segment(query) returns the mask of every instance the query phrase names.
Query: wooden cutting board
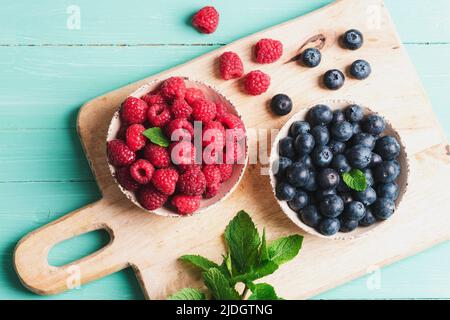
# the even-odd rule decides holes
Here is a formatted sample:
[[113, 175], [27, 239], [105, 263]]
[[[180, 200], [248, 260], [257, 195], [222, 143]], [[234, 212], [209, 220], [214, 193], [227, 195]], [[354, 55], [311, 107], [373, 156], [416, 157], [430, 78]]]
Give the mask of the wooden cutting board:
[[[289, 299], [307, 298], [364, 274], [369, 271], [413, 254], [450, 238], [450, 148], [416, 73], [400, 41], [387, 10], [381, 0], [340, 0], [320, 10], [242, 39], [183, 65], [119, 89], [97, 98], [84, 105], [79, 113], [78, 130], [86, 154], [103, 195], [101, 200], [69, 214], [29, 234], [18, 243], [15, 254], [15, 267], [21, 280], [26, 287], [39, 294], [55, 294], [67, 290], [75, 278], [86, 283], [131, 266], [135, 271], [147, 298], [163, 299], [180, 288], [201, 285], [199, 273], [176, 260], [179, 256], [190, 253], [201, 254], [219, 261], [224, 248], [221, 236], [229, 220], [242, 208], [250, 213], [259, 228], [266, 227], [269, 240], [287, 234], [302, 233], [281, 211], [272, 195], [268, 176], [259, 174], [268, 164], [249, 165], [243, 180], [234, 194], [218, 207], [198, 216], [180, 219], [162, 217], [145, 213], [128, 201], [115, 185], [107, 167], [105, 155], [105, 139], [108, 124], [114, 111], [125, 97], [146, 82], [175, 75], [186, 76], [214, 85], [237, 106], [248, 128], [280, 128], [290, 117], [275, 117], [268, 110], [268, 101], [275, 93], [285, 93], [292, 97], [295, 105], [294, 112], [321, 100], [339, 98], [354, 100], [385, 115], [401, 136], [409, 157], [410, 169], [408, 190], [399, 209], [391, 219], [366, 237], [354, 240], [336, 241], [305, 235], [304, 245], [298, 257], [264, 280], [275, 286], [280, 296]], [[223, 51], [233, 50], [242, 57], [247, 72], [258, 68], [271, 75], [272, 83], [267, 93], [257, 97], [248, 96], [241, 91], [240, 81], [223, 81], [217, 75], [217, 58]], [[101, 250], [80, 260], [61, 267], [49, 266], [47, 258], [50, 248], [63, 240], [100, 228], [106, 229], [111, 234], [111, 242]], [[345, 86], [337, 92], [329, 91], [320, 86], [319, 78], [327, 69], [335, 68], [344, 69], [360, 57], [372, 63], [373, 73], [366, 81], [347, 79]], [[284, 43], [284, 55], [277, 63], [266, 65], [258, 65], [252, 61], [252, 46], [262, 37], [278, 39]], [[322, 46], [323, 62], [317, 69], [307, 69], [290, 60], [299, 53], [304, 44], [315, 40], [314, 45]], [[362, 30], [366, 40], [362, 49], [355, 51], [344, 50], [338, 44], [338, 36], [351, 27]], [[250, 148], [256, 148], [256, 137], [250, 137]]]

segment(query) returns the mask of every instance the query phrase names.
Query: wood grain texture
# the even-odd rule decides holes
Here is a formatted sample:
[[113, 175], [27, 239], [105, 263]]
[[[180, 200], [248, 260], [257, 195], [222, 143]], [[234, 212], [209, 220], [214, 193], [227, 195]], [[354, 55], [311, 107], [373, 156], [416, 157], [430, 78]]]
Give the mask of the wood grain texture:
[[[114, 106], [139, 84], [134, 84], [100, 98], [85, 106], [80, 114], [80, 132], [104, 197], [102, 201], [94, 205], [102, 209], [99, 214], [89, 215], [93, 208], [73, 214], [30, 236], [19, 246], [16, 257], [17, 267], [27, 285], [39, 292], [54, 293], [65, 289], [64, 268], [48, 268], [46, 264], [32, 262], [41, 261], [42, 255], [32, 257], [22, 254], [37, 238], [45, 254], [51, 243], [95, 227], [107, 226], [115, 237], [113, 243], [98, 254], [81, 260], [83, 283], [130, 264], [139, 270], [149, 297], [162, 298], [179, 287], [195, 282], [176, 261], [177, 256], [192, 250], [218, 259], [217, 248], [222, 246], [219, 236], [228, 220], [241, 208], [249, 209], [258, 224], [268, 225], [269, 238], [298, 231], [280, 213], [271, 198], [259, 198], [258, 194], [270, 192], [268, 183], [260, 190], [256, 190], [255, 177], [259, 178], [258, 167], [250, 167], [238, 191], [226, 202], [220, 215], [211, 212], [199, 217], [194, 217], [181, 223], [148, 216], [133, 208], [122, 198], [107, 171], [101, 142]], [[448, 204], [448, 172], [449, 160], [445, 153], [445, 138], [435, 119], [415, 73], [395, 35], [385, 30], [370, 30], [368, 45], [361, 51], [379, 66], [390, 65], [389, 70], [375, 72], [370, 80], [360, 84], [352, 81], [338, 94], [359, 101], [377, 102], [374, 108], [386, 115], [404, 138], [414, 165], [408, 193], [398, 214], [382, 231], [378, 231], [363, 241], [337, 242], [305, 237], [305, 249], [297, 259], [268, 280], [276, 285], [281, 295], [287, 298], [307, 297], [364, 273], [368, 266], [386, 264], [448, 238], [450, 229], [447, 222], [434, 227], [424, 213], [449, 222], [439, 209], [432, 206], [423, 191], [433, 186], [437, 190], [434, 199]], [[224, 83], [217, 79], [210, 79], [215, 58], [220, 52], [213, 52], [193, 62], [160, 75], [164, 78], [170, 74], [185, 74], [199, 69], [198, 77], [217, 86], [238, 105], [249, 127], [279, 127], [283, 121], [271, 117], [264, 109], [256, 107], [264, 104], [270, 95], [250, 99], [240, 92], [236, 82]], [[272, 93], [279, 90], [306, 104], [319, 100], [326, 93], [308, 78], [290, 66], [278, 63], [263, 68], [273, 76]], [[329, 9], [265, 32], [264, 35], [281, 39], [286, 44], [286, 56], [294, 54], [298, 47], [298, 40], [291, 39], [284, 30], [299, 27], [305, 35], [328, 31], [325, 26], [321, 26], [316, 21], [326, 21], [321, 14], [333, 15], [338, 34], [345, 28], [349, 13], [337, 4]], [[335, 46], [328, 46], [325, 51], [333, 58], [323, 64], [323, 68], [333, 65], [344, 65], [355, 58], [349, 53], [341, 60], [343, 51]], [[230, 45], [247, 60], [247, 65], [254, 66], [249, 60], [249, 45], [263, 34]], [[109, 260], [110, 250], [122, 253], [110, 264], [92, 265], [90, 258], [98, 259], [99, 255]], [[35, 279], [26, 266], [30, 263], [36, 265], [41, 277]], [[357, 0], [345, 0], [358, 11], [366, 8]], [[186, 231], [193, 228], [211, 239], [200, 239]], [[74, 229], [66, 220], [81, 221], [82, 228]], [[181, 243], [173, 241], [175, 233], [187, 234]], [[332, 275], [329, 271], [329, 263], [338, 266]], [[367, 87], [372, 83], [377, 83], [377, 91]], [[298, 92], [298, 83], [303, 83], [304, 92]], [[373, 253], [369, 258], [364, 254], [368, 249]], [[384, 19], [386, 27], [392, 27], [388, 19]], [[332, 31], [327, 37], [334, 40], [335, 35]], [[400, 230], [416, 230], [416, 232], [400, 232]], [[157, 241], [158, 247], [148, 250]], [[242, 199], [243, 189], [248, 196]], [[376, 0], [365, 3], [380, 4]], [[125, 244], [133, 241], [133, 248]], [[208, 214], [214, 219], [203, 219]], [[342, 262], [352, 260], [351, 265]], [[287, 78], [296, 81], [281, 81]], [[427, 231], [433, 226], [433, 233]], [[61, 232], [60, 236], [51, 231]], [[380, 245], [384, 250], [376, 250]], [[409, 81], [402, 81], [405, 76]], [[416, 215], [412, 220], [410, 214]], [[101, 124], [98, 119], [106, 122]]]

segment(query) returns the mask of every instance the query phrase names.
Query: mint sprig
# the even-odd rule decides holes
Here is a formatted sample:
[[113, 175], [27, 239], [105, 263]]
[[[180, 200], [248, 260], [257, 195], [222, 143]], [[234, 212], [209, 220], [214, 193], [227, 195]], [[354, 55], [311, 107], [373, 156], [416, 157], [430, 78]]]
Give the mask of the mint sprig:
[[344, 183], [350, 188], [358, 192], [365, 191], [367, 187], [366, 179], [365, 175], [361, 170], [357, 169], [353, 169], [347, 173], [343, 173], [342, 176]]
[[170, 144], [170, 142], [166, 137], [162, 131], [161, 128], [157, 127], [146, 129], [142, 134], [146, 137], [153, 143], [163, 147], [168, 147]]
[[[265, 228], [260, 238], [258, 230], [249, 215], [244, 211], [240, 211], [230, 222], [225, 230], [224, 237], [228, 249], [220, 265], [200, 255], [184, 255], [179, 259], [198, 267], [202, 273], [205, 285], [208, 289], [208, 297], [217, 300], [230, 300], [245, 299], [248, 291], [252, 292], [248, 300], [275, 300], [280, 299], [272, 286], [266, 283], [254, 283], [254, 281], [273, 273], [283, 264], [293, 259], [298, 253], [301, 248], [303, 237], [299, 235], [294, 235], [283, 237], [267, 243]], [[202, 292], [195, 289], [186, 288], [169, 297], [172, 299], [183, 299], [188, 300], [200, 298]], [[244, 289], [240, 295], [235, 288], [237, 283], [244, 283]]]

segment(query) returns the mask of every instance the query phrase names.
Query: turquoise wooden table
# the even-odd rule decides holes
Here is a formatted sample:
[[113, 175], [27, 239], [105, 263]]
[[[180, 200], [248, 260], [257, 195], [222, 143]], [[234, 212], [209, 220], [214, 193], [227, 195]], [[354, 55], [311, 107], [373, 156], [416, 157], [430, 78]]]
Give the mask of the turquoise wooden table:
[[[0, 15], [0, 299], [142, 299], [142, 294], [132, 271], [126, 270], [58, 296], [42, 297], [33, 294], [22, 287], [13, 269], [12, 262], [13, 249], [18, 240], [27, 233], [79, 207], [99, 199], [100, 195], [80, 146], [75, 127], [77, 110], [85, 102], [99, 95], [186, 61], [251, 33], [306, 13], [332, 2], [331, 0], [237, 0], [215, 1], [158, 0], [146, 1], [130, 0], [126, 1], [52, 0], [33, 1], [20, 0], [3, 3]], [[416, 67], [441, 122], [450, 138], [450, 16], [450, 2], [446, 0], [386, 0], [402, 39]], [[382, 269], [372, 269], [363, 277], [316, 297], [320, 299], [347, 298], [450, 298], [450, 241]], [[50, 254], [50, 264], [61, 265], [74, 260], [98, 249], [108, 241], [107, 235], [97, 232], [88, 234], [58, 245]], [[222, 15], [219, 30], [214, 35], [201, 35], [189, 26], [189, 16], [201, 6], [212, 3]]]

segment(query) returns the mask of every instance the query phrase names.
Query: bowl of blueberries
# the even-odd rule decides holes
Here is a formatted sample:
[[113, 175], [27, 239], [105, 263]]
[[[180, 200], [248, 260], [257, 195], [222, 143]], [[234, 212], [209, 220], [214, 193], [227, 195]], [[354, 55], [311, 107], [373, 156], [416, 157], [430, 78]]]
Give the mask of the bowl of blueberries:
[[273, 144], [270, 157], [270, 179], [275, 196], [283, 212], [297, 225], [306, 232], [326, 239], [353, 239], [369, 233], [393, 216], [399, 205], [406, 190], [409, 169], [407, 155], [399, 135], [385, 118], [369, 109], [351, 101], [338, 99], [327, 101], [302, 110], [293, 116], [280, 130]]

